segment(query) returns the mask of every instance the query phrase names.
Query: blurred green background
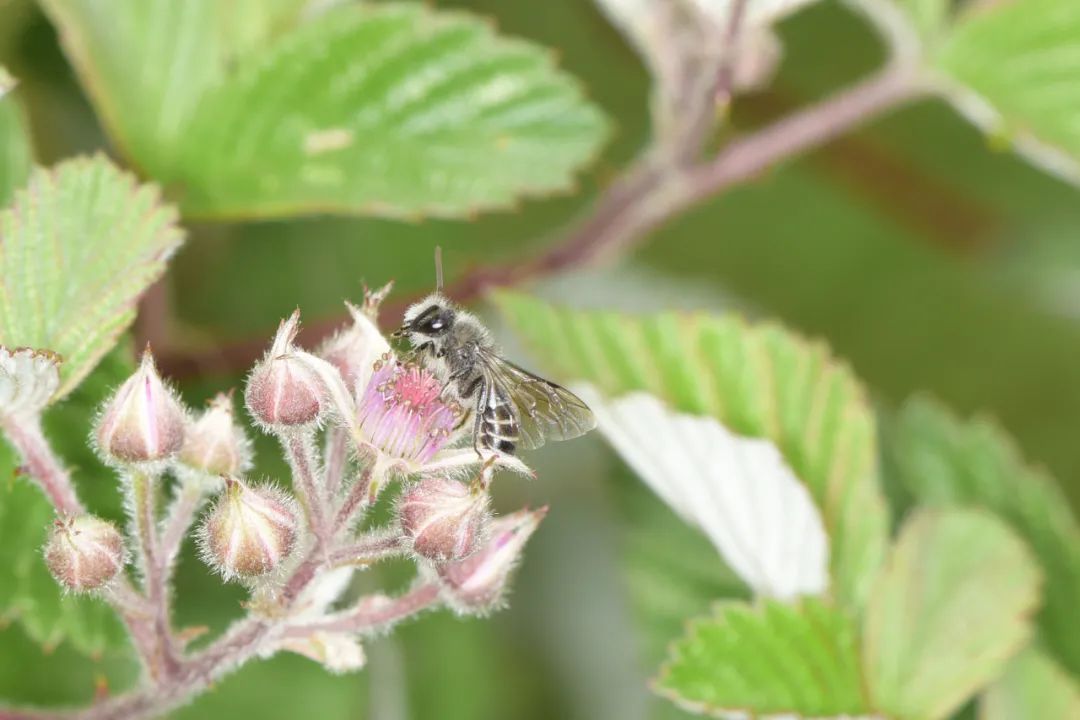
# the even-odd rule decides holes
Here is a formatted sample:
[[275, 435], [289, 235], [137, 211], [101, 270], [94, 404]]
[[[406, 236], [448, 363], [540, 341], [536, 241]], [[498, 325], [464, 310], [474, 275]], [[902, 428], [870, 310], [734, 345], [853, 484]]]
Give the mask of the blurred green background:
[[[539, 283], [535, 289], [571, 304], [649, 309], [676, 307], [735, 308], [754, 316], [774, 317], [807, 334], [825, 338], [865, 381], [884, 413], [918, 390], [932, 392], [961, 413], [983, 412], [998, 418], [1036, 464], [1046, 465], [1080, 507], [1080, 241], [1080, 194], [992, 144], [940, 102], [921, 102], [713, 200], [669, 224], [618, 265], [580, 271]], [[736, 588], [705, 541], [684, 528], [624, 470], [596, 436], [537, 453], [538, 481], [507, 479], [496, 488], [499, 505], [551, 504], [552, 512], [531, 545], [508, 609], [487, 620], [459, 620], [444, 612], [431, 614], [368, 646], [370, 663], [363, 674], [335, 677], [302, 657], [283, 656], [247, 667], [176, 717], [529, 719], [633, 719], [681, 714], [651, 701], [646, 684], [665, 641], [710, 597]], [[581, 79], [616, 124], [616, 134], [574, 197], [527, 202], [517, 212], [488, 215], [468, 223], [325, 219], [193, 227], [165, 282], [176, 316], [168, 335], [178, 344], [205, 348], [271, 333], [279, 319], [299, 305], [309, 323], [338, 315], [343, 298], [358, 298], [362, 279], [374, 284], [393, 278], [402, 297], [431, 287], [433, 246], [443, 245], [448, 280], [475, 264], [529, 257], [580, 211], [642, 144], [648, 135], [648, 79], [636, 56], [588, 0], [439, 0], [438, 7], [464, 7], [494, 18], [501, 30], [557, 49], [563, 66]], [[109, 146], [46, 20], [29, 1], [0, 0], [0, 61], [19, 77], [38, 157], [45, 163]], [[837, 2], [824, 2], [781, 25], [787, 53], [774, 86], [735, 103], [735, 129], [750, 129], [865, 74], [882, 60], [882, 48], [868, 25]], [[0, 698], [31, 703], [86, 702], [101, 677], [120, 687], [131, 670], [119, 657], [88, 663], [63, 646], [46, 654], [11, 625], [0, 631]], [[239, 613], [237, 588], [222, 588], [189, 552], [182, 564], [178, 589], [181, 622], [219, 627]], [[210, 362], [205, 376], [179, 382], [190, 403], [242, 381]], [[260, 442], [259, 472], [282, 477], [273, 446]], [[109, 482], [107, 474], [81, 473], [83, 481]]]

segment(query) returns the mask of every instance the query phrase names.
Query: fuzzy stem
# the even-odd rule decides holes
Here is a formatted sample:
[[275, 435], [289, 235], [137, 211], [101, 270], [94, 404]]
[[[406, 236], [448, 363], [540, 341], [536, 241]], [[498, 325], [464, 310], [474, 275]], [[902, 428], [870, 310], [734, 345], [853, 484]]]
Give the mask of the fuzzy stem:
[[78, 515], [84, 513], [85, 509], [78, 498], [69, 473], [56, 456], [43, 433], [39, 415], [13, 417], [0, 414], [0, 429], [21, 457], [23, 471], [37, 483], [53, 505], [57, 512], [62, 515]]
[[318, 632], [370, 633], [383, 630], [401, 620], [438, 604], [440, 590], [438, 584], [429, 582], [417, 585], [401, 596], [391, 599], [381, 595], [370, 596], [363, 598], [352, 608], [343, 612], [328, 616], [324, 620], [291, 627], [285, 633], [285, 637], [302, 637]]
[[324, 487], [327, 498], [335, 498], [342, 486], [348, 465], [349, 437], [345, 429], [334, 425], [327, 430], [324, 455], [325, 459], [324, 476]]
[[405, 551], [406, 547], [399, 532], [387, 531], [369, 533], [358, 538], [351, 544], [337, 548], [330, 554], [329, 561], [330, 566], [359, 565], [367, 565]]
[[749, 0], [733, 0], [730, 6], [725, 31], [725, 37], [717, 78], [715, 93], [715, 102], [722, 113], [726, 113], [732, 98], [734, 87], [736, 66], [740, 60], [738, 45]]
[[148, 664], [148, 669], [153, 680], [159, 682], [175, 674], [178, 668], [178, 659], [170, 623], [169, 591], [166, 573], [167, 561], [164, 557], [158, 534], [156, 512], [156, 494], [159, 478], [141, 469], [134, 469], [129, 476], [130, 504], [134, 529], [134, 536], [143, 583], [144, 592], [153, 620], [153, 627], [157, 645], [155, 656]]
[[334, 526], [334, 533], [339, 532], [348, 526], [369, 502], [369, 490], [371, 486], [375, 470], [376, 463], [373, 459], [363, 469], [353, 484], [341, 505], [335, 519]]
[[325, 549], [331, 530], [327, 521], [326, 500], [317, 480], [319, 473], [314, 444], [314, 430], [308, 429], [286, 431], [279, 434], [293, 477], [293, 485], [306, 514], [309, 526], [321, 549]]
[[158, 560], [161, 571], [168, 580], [171, 576], [185, 537], [205, 499], [201, 477], [182, 481], [170, 505], [161, 534], [160, 549]]

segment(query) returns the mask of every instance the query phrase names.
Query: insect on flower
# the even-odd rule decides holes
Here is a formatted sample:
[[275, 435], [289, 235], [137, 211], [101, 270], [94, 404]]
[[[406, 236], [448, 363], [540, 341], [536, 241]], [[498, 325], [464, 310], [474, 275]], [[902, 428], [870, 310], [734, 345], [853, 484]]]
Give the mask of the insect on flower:
[[442, 293], [441, 254], [436, 250], [437, 291], [408, 309], [402, 325], [393, 335], [408, 339], [420, 361], [443, 382], [446, 389], [464, 406], [472, 406], [475, 413], [473, 443], [478, 452], [483, 448], [512, 456], [517, 448], [534, 449], [543, 445], [546, 440], [565, 440], [581, 436], [596, 426], [595, 417], [586, 404], [569, 390], [525, 370], [502, 357], [489, 332], [476, 317], [452, 304]]

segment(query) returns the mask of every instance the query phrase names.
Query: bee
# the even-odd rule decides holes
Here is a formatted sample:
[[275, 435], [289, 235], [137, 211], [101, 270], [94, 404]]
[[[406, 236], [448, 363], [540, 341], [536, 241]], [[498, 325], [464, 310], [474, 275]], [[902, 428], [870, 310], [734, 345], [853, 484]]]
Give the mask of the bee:
[[518, 448], [531, 449], [539, 448], [548, 440], [565, 440], [581, 436], [595, 427], [596, 419], [587, 405], [573, 393], [557, 384], [533, 374], [502, 357], [488, 329], [473, 315], [457, 307], [442, 294], [441, 259], [436, 249], [437, 292], [410, 307], [404, 315], [403, 323], [393, 336], [406, 338], [420, 360], [444, 385], [463, 406], [472, 408], [474, 413], [473, 444], [476, 451], [491, 450], [512, 456]]

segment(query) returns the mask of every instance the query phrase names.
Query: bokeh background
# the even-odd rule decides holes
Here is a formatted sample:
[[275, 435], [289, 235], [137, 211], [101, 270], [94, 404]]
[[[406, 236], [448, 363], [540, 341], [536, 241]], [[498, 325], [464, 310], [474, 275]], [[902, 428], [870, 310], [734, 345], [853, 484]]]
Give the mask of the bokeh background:
[[[803, 333], [824, 338], [864, 379], [883, 416], [912, 393], [930, 392], [961, 413], [982, 412], [997, 418], [1036, 464], [1045, 465], [1062, 483], [1075, 508], [1080, 501], [1080, 193], [996, 146], [939, 102], [927, 101], [903, 109], [798, 161], [791, 162], [678, 218], [616, 263], [538, 282], [532, 289], [571, 304], [642, 309], [685, 307], [732, 310], [780, 320]], [[646, 683], [666, 640], [678, 634], [682, 619], [704, 609], [706, 600], [734, 587], [714, 551], [651, 496], [596, 436], [536, 453], [537, 482], [506, 479], [496, 487], [499, 505], [550, 504], [551, 513], [530, 547], [508, 609], [487, 620], [459, 620], [445, 612], [430, 614], [369, 645], [369, 667], [363, 674], [335, 677], [303, 658], [288, 655], [251, 665], [175, 716], [185, 718], [567, 719], [596, 720], [681, 716], [650, 696]], [[562, 65], [581, 80], [615, 123], [616, 133], [573, 197], [527, 202], [519, 210], [461, 222], [324, 219], [193, 227], [164, 284], [172, 315], [166, 334], [176, 345], [206, 348], [272, 333], [279, 319], [298, 305], [309, 322], [340, 315], [342, 299], [359, 297], [362, 279], [374, 284], [393, 278], [402, 298], [432, 286], [432, 247], [442, 245], [449, 280], [476, 264], [530, 257], [583, 208], [648, 138], [648, 78], [634, 53], [588, 0], [440, 0], [436, 6], [466, 8], [494, 18], [501, 30], [557, 49]], [[30, 1], [0, 0], [0, 62], [20, 78], [37, 154], [43, 163], [110, 147], [60, 48], [53, 28]], [[779, 26], [787, 52], [775, 84], [736, 102], [735, 130], [753, 128], [865, 74], [882, 60], [883, 50], [866, 21], [829, 0], [802, 12]], [[43, 703], [84, 702], [102, 685], [122, 686], [132, 670], [121, 656], [87, 661], [64, 646], [44, 651], [13, 624], [0, 629], [0, 698]], [[212, 579], [188, 547], [178, 581], [180, 622], [220, 628], [239, 612], [240, 593]], [[211, 362], [202, 376], [177, 378], [191, 404], [243, 379]], [[84, 482], [112, 483], [84, 450], [65, 448]], [[284, 477], [272, 445], [260, 441], [259, 474]], [[359, 583], [403, 582], [401, 567]]]

